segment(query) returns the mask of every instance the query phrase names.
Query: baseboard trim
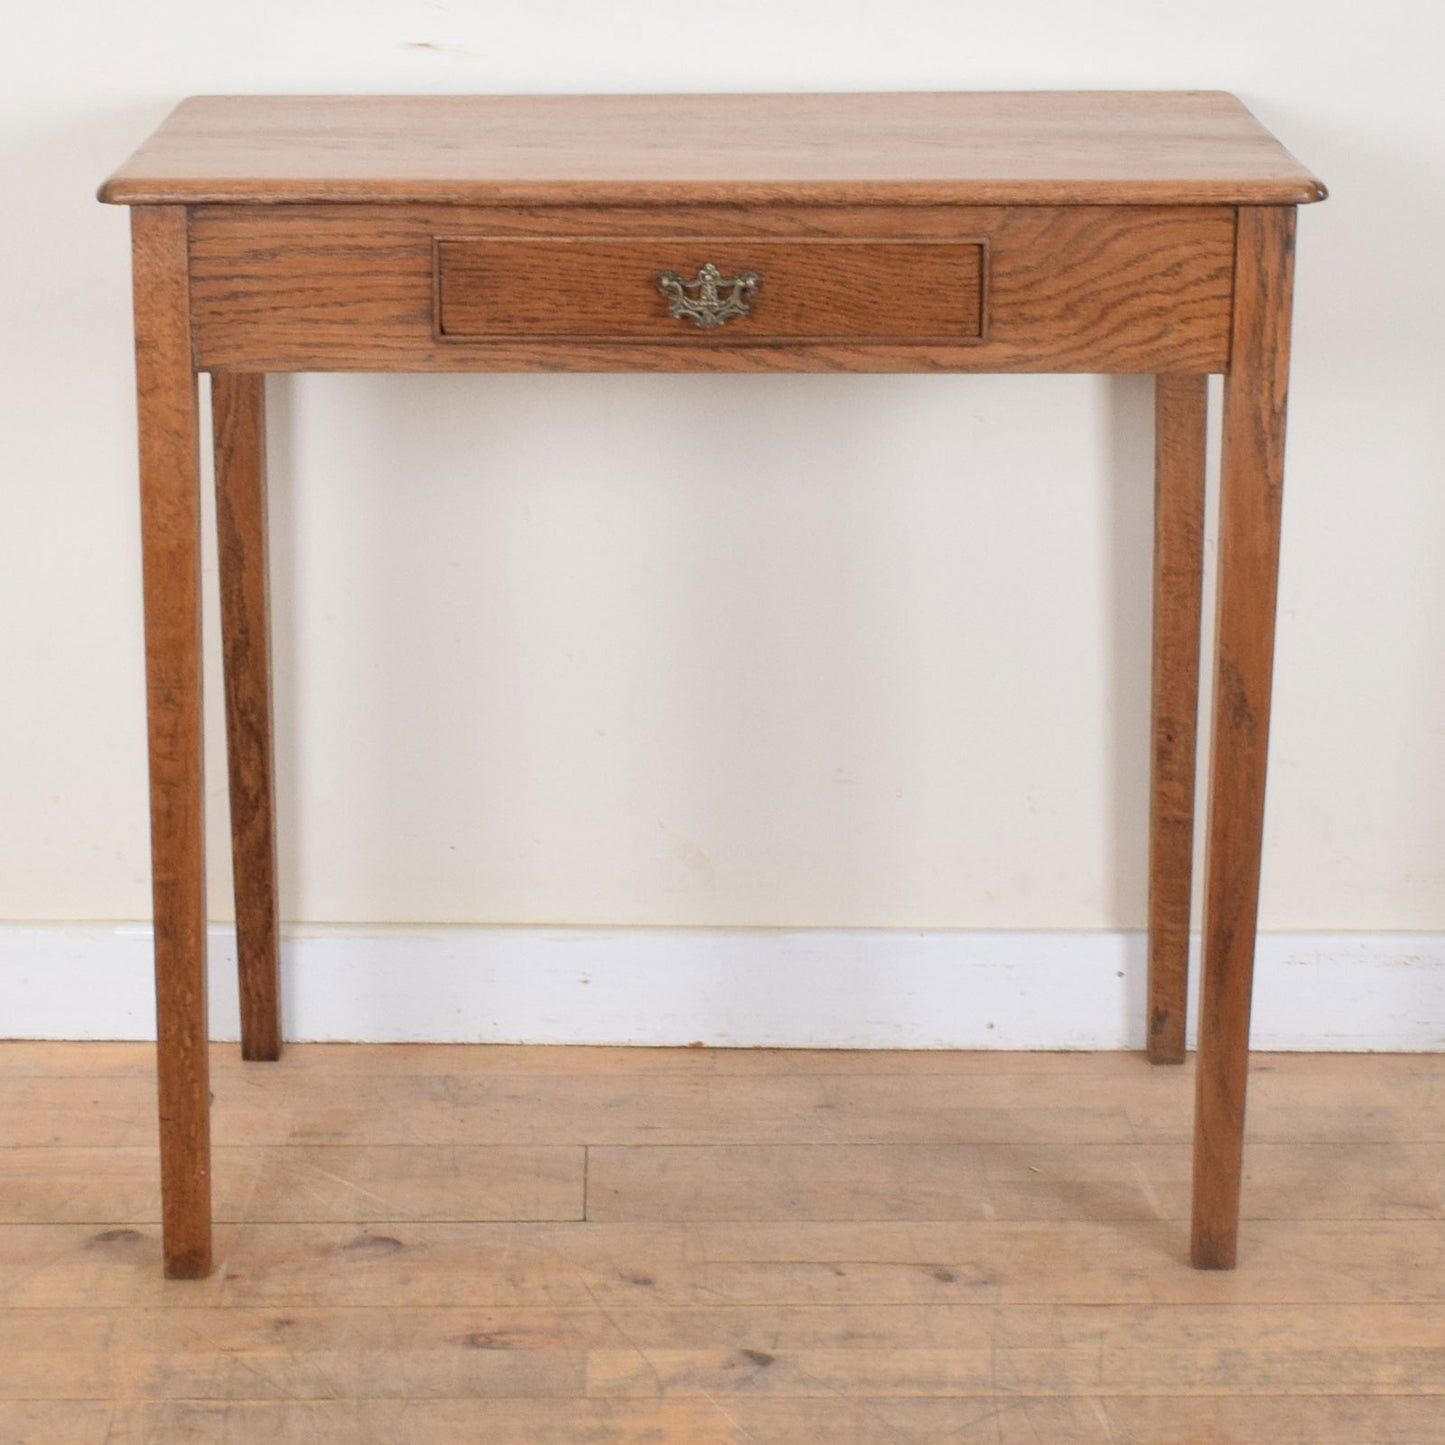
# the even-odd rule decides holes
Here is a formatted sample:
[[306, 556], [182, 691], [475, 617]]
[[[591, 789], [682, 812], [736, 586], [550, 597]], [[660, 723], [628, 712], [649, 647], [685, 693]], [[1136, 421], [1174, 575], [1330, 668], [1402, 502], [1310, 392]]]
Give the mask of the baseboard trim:
[[[284, 1031], [291, 1041], [421, 1041], [845, 1048], [1136, 1049], [1144, 1046], [1145, 943], [1141, 933], [464, 927], [306, 927], [288, 930], [283, 943]], [[1259, 939], [1253, 1037], [1260, 1049], [1343, 1051], [1445, 1051], [1445, 934], [1376, 934], [1266, 934]], [[13, 1038], [146, 1039], [154, 1036], [149, 928], [139, 925], [0, 924], [0, 982], [6, 1007], [0, 1035]], [[211, 930], [211, 1022], [218, 1041], [238, 1037], [234, 941], [229, 927]]]

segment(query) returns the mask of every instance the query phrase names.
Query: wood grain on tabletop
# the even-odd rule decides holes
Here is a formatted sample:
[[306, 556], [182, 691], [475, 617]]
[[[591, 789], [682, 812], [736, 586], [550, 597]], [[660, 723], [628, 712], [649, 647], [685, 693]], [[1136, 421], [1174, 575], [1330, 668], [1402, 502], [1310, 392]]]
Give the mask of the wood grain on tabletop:
[[688, 204], [722, 199], [774, 203], [1118, 204], [1295, 204], [1321, 199], [1324, 189], [1232, 96], [1216, 91], [603, 96], [204, 96], [187, 99], [101, 189], [101, 199], [124, 204], [325, 200], [447, 201], [504, 204]]

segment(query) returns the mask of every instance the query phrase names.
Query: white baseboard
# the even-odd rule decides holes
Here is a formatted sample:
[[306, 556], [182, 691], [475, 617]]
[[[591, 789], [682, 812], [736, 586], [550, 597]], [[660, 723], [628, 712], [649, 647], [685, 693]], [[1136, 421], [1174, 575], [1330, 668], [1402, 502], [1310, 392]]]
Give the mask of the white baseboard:
[[[884, 1048], [1137, 1049], [1144, 1043], [1145, 947], [1140, 933], [407, 927], [359, 929], [338, 926], [289, 929], [283, 943], [284, 1033], [290, 1040], [423, 1041]], [[1253, 1038], [1260, 1049], [1418, 1051], [1445, 1049], [1445, 934], [1272, 934], [1259, 939]], [[0, 1038], [143, 1039], [154, 1037], [149, 928], [139, 925], [0, 925]], [[216, 1040], [238, 1037], [232, 931], [218, 926], [211, 933], [211, 1022]]]

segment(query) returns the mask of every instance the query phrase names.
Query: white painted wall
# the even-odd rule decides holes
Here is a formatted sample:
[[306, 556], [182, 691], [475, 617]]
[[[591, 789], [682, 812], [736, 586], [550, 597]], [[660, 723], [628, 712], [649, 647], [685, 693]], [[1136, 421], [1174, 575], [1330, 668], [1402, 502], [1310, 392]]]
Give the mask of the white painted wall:
[[[303, 377], [270, 385], [284, 911], [302, 923], [547, 923], [1112, 931], [1143, 922], [1150, 514], [1149, 383], [1069, 377]], [[125, 213], [93, 203], [93, 187], [186, 92], [1216, 87], [1236, 90], [1331, 187], [1333, 199], [1302, 214], [1276, 718], [1261, 922], [1274, 931], [1445, 931], [1445, 283], [1437, 252], [1445, 227], [1445, 10], [1433, 0], [1221, 0], [1190, 7], [1136, 1], [738, 0], [727, 7], [401, 0], [155, 0], [143, 7], [64, 0], [8, 16], [0, 64], [0, 417], [0, 920], [127, 920], [147, 915], [144, 750]], [[228, 917], [218, 687], [212, 686], [213, 915]]]

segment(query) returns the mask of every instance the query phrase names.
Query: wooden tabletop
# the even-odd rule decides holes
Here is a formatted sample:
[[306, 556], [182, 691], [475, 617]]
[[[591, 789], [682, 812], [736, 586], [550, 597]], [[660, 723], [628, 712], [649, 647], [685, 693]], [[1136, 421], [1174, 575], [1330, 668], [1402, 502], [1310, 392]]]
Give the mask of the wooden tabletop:
[[848, 204], [1296, 204], [1323, 199], [1325, 190], [1232, 95], [1217, 92], [1015, 92], [749, 95], [192, 97], [99, 190], [102, 201], [126, 204], [165, 204], [365, 201], [527, 205], [745, 202]]

